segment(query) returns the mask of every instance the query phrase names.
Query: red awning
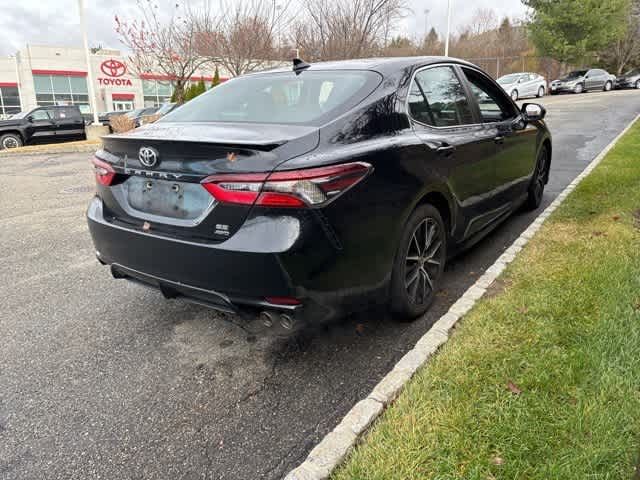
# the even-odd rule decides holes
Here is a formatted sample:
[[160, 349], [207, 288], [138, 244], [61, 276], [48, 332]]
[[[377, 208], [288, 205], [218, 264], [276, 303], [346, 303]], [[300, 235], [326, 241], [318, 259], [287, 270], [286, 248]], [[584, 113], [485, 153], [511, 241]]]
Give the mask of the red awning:
[[46, 75], [63, 76], [84, 77], [88, 76], [86, 71], [78, 71], [56, 70], [49, 70], [35, 69], [31, 72], [36, 75]]
[[135, 94], [131, 93], [112, 93], [112, 100], [122, 100], [126, 101], [130, 100], [134, 100]]
[[13, 82], [0, 82], [0, 87], [17, 87], [18, 85], [17, 83]]

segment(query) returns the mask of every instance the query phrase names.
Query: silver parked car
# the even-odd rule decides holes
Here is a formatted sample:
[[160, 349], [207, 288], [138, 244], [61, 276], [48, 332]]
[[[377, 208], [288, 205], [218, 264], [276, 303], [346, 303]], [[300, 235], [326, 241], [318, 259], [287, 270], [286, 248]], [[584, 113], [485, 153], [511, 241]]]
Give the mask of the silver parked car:
[[529, 97], [543, 97], [547, 91], [547, 82], [545, 78], [539, 74], [526, 72], [506, 75], [499, 78], [497, 82], [511, 97], [515, 101], [520, 98]]
[[571, 93], [581, 93], [593, 90], [599, 90], [608, 91], [612, 90], [616, 83], [616, 78], [603, 69], [590, 69], [576, 70], [569, 73], [560, 79], [554, 80], [551, 84], [551, 94], [566, 92]]

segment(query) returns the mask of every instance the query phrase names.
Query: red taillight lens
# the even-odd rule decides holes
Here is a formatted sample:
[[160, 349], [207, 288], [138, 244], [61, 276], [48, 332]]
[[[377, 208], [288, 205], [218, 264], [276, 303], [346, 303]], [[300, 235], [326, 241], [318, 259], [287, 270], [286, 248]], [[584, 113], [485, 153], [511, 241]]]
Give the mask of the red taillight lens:
[[276, 172], [271, 174], [243, 174], [214, 175], [203, 180], [203, 185], [219, 202], [277, 207], [294, 207], [319, 206], [324, 205], [351, 188], [367, 176], [372, 169], [371, 165], [361, 162], [333, 166], [298, 170]]
[[105, 186], [111, 185], [116, 173], [112, 166], [110, 164], [95, 157], [94, 157], [92, 161], [94, 167], [96, 180], [99, 183]]
[[293, 306], [302, 304], [300, 300], [293, 297], [266, 297], [265, 300], [269, 303], [274, 305], [278, 305]]

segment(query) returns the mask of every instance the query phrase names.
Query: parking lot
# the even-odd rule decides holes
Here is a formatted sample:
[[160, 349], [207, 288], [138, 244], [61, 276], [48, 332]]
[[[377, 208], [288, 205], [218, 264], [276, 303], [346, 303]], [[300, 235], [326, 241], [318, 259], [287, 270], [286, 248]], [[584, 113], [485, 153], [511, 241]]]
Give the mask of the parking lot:
[[[445, 285], [427, 316], [411, 324], [398, 324], [379, 311], [362, 314], [323, 330], [287, 340], [251, 335], [235, 318], [178, 301], [165, 301], [159, 293], [113, 278], [95, 259], [83, 215], [94, 185], [88, 153], [0, 157], [0, 246], [2, 253], [0, 295], [3, 300], [0, 327], [4, 335], [0, 358], [0, 479], [46, 478], [51, 479], [161, 479], [172, 478], [277, 479], [293, 468], [357, 401], [364, 397], [386, 372], [534, 219], [537, 212], [516, 215], [469, 252], [452, 261], [446, 272]], [[640, 112], [640, 92], [633, 90], [542, 98], [554, 142], [554, 156], [543, 208]]]

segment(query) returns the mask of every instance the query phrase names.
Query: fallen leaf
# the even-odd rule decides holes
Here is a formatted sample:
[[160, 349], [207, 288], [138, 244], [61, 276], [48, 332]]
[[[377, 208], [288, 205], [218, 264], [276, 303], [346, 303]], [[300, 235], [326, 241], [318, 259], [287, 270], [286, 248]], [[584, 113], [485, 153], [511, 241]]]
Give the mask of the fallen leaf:
[[497, 456], [492, 459], [492, 463], [495, 465], [503, 465], [504, 463], [504, 459], [501, 457]]
[[618, 221], [620, 218], [619, 214], [614, 216], [611, 218], [615, 221]]
[[509, 381], [507, 385], [507, 388], [515, 395], [519, 395], [522, 393], [521, 389], [516, 386], [513, 382]]
[[523, 314], [523, 315], [529, 312], [528, 308], [525, 306], [524, 306], [518, 309], [519, 313]]

